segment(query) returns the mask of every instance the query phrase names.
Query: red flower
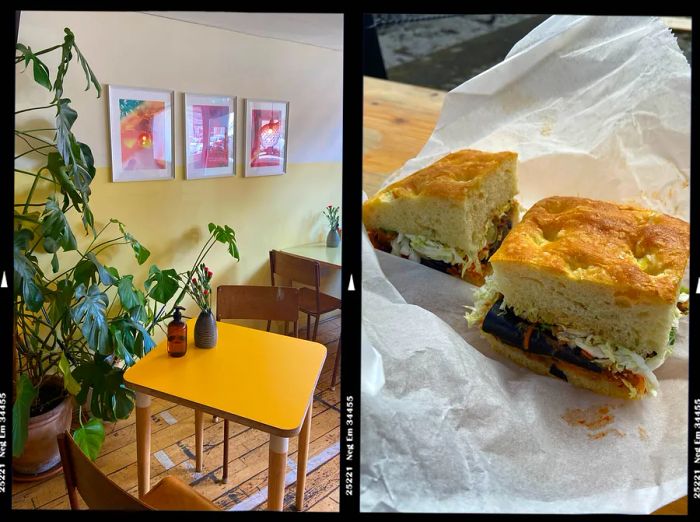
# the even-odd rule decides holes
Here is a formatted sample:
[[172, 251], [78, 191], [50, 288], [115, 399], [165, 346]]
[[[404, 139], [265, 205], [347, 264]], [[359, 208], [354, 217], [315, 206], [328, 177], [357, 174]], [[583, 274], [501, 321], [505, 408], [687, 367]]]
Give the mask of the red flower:
[[193, 276], [192, 281], [193, 283], [197, 283], [197, 279], [194, 277]]
[[213, 272], [209, 271], [208, 274], [208, 278], [211, 279], [213, 275]]
[[332, 205], [330, 204], [326, 207], [330, 209], [332, 208]]
[[203, 291], [204, 295], [208, 295], [209, 291], [206, 289]]

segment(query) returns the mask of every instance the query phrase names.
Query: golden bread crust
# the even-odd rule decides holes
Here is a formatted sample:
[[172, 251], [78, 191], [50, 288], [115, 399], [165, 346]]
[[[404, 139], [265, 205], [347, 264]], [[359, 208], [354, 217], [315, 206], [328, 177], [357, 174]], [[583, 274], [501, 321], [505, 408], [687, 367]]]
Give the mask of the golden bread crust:
[[556, 196], [544, 199], [535, 204], [505, 238], [504, 242], [490, 260], [494, 265], [511, 263], [530, 267], [537, 271], [548, 271], [562, 275], [571, 281], [585, 281], [612, 288], [616, 301], [622, 305], [639, 302], [674, 304], [689, 255], [689, 224], [680, 219], [647, 209], [627, 205], [581, 198]]
[[467, 149], [451, 153], [432, 164], [382, 189], [363, 205], [366, 210], [370, 209], [389, 195], [395, 199], [416, 197], [417, 196], [432, 197], [461, 202], [471, 190], [476, 188], [483, 177], [496, 172], [504, 162], [517, 161], [517, 153], [508, 151], [494, 153], [475, 150]]

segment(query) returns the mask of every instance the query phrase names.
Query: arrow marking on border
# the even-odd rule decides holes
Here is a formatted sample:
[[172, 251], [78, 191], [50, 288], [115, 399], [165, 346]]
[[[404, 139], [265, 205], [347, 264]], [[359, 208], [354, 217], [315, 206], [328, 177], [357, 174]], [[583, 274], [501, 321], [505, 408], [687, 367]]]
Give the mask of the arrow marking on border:
[[[355, 291], [355, 288], [353, 280], [352, 273], [350, 276], [348, 288], [348, 291]], [[699, 281], [699, 292], [700, 290], [700, 279]]]

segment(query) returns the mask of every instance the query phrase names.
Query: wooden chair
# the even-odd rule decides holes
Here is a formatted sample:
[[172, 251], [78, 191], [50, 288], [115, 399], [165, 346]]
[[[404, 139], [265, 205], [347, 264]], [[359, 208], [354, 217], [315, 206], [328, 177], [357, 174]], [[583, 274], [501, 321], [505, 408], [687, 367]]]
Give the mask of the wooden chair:
[[[320, 263], [315, 261], [279, 251], [271, 250], [270, 255], [271, 278], [272, 286], [275, 286], [275, 275], [287, 280], [311, 287], [305, 287], [299, 288], [299, 310], [307, 314], [307, 339], [316, 340], [320, 315], [336, 310], [341, 309], [341, 300], [320, 291]], [[310, 335], [310, 320], [313, 315], [315, 319], [313, 335]]]
[[[232, 285], [219, 285], [217, 289], [217, 300], [216, 317], [217, 321], [228, 319], [252, 319], [267, 320], [267, 331], [270, 330], [271, 321], [284, 321], [284, 334], [287, 335], [289, 323], [293, 323], [293, 336], [298, 337], [299, 289], [288, 287]], [[229, 437], [229, 421], [224, 419], [224, 448], [222, 481], [226, 482], [228, 477]]]
[[165, 477], [139, 500], [124, 490], [105, 475], [82, 451], [72, 438], [68, 431], [59, 434], [57, 438], [70, 505], [73, 510], [79, 509], [77, 491], [90, 509], [107, 510], [220, 510], [220, 508], [181, 481], [173, 477]]

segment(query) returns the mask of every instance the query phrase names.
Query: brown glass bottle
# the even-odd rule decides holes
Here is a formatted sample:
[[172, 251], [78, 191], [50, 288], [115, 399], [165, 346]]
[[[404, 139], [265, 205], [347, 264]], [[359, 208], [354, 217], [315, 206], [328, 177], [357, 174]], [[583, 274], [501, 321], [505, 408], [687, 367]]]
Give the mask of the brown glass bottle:
[[184, 310], [184, 307], [176, 306], [174, 313], [174, 320], [168, 324], [167, 333], [167, 350], [169, 355], [175, 357], [180, 357], [185, 355], [187, 350], [187, 324], [182, 321], [180, 310]]

